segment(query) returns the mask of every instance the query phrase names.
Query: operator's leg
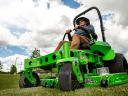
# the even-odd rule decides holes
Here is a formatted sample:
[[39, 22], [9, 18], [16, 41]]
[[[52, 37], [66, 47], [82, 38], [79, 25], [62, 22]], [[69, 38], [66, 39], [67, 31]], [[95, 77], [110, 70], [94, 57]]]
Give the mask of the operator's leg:
[[[56, 51], [60, 49], [65, 42], [65, 41], [60, 41], [55, 50]], [[71, 44], [70, 40], [69, 43]], [[66, 42], [67, 42], [68, 41], [66, 41]]]
[[64, 41], [60, 41], [58, 45], [55, 50], [56, 51], [60, 49], [63, 44]]
[[78, 49], [80, 44], [80, 36], [76, 34], [74, 34], [72, 40], [70, 48], [73, 49]]
[[73, 38], [71, 44], [71, 49], [77, 49], [81, 46], [79, 45], [82, 44], [82, 47], [85, 48], [87, 47], [89, 43], [89, 39], [85, 36], [82, 36], [75, 34], [74, 33]]
[[84, 36], [80, 36], [80, 42], [82, 46], [80, 47], [85, 48], [88, 46], [88, 45], [90, 41], [88, 37]]

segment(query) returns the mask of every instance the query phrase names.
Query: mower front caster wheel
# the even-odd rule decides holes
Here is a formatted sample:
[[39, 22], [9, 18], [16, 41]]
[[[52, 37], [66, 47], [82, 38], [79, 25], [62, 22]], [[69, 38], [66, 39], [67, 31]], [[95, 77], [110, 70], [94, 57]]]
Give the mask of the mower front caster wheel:
[[101, 80], [101, 87], [108, 87], [108, 80]]

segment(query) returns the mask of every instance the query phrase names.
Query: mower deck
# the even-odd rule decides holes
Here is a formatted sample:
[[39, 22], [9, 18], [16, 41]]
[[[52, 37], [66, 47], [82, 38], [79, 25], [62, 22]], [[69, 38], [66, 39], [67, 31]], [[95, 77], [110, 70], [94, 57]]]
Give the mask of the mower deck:
[[[90, 74], [90, 75], [87, 76], [87, 74], [84, 75], [85, 79], [85, 80], [84, 84], [81, 85], [84, 85], [86, 87], [95, 86], [99, 86], [106, 87], [118, 85], [128, 83], [128, 74], [124, 72], [125, 73], [116, 73], [112, 74], [100, 75], [95, 75], [95, 76]], [[41, 84], [43, 87], [50, 88], [58, 88], [58, 78], [55, 78], [51, 79], [39, 79], [41, 80]]]

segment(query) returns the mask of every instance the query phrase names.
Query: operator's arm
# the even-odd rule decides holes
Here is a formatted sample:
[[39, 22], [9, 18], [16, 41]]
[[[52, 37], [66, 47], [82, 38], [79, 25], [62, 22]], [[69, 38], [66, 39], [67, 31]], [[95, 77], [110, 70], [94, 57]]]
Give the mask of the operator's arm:
[[[68, 34], [68, 37], [69, 41], [72, 41], [72, 37], [70, 33], [73, 31], [71, 29], [67, 29], [69, 30], [66, 30], [66, 34]], [[75, 30], [79, 28], [79, 25], [78, 25], [74, 27], [73, 30]]]

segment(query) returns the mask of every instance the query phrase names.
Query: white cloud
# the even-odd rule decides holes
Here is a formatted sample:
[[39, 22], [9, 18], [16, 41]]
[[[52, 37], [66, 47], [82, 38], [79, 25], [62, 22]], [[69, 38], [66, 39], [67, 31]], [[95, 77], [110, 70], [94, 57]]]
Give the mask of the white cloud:
[[26, 56], [17, 54], [13, 54], [15, 55], [9, 56], [4, 58], [0, 57], [0, 59], [3, 65], [3, 70], [9, 72], [12, 64], [16, 64], [16, 65], [18, 72], [21, 70], [23, 70], [24, 66], [23, 65], [24, 59], [28, 57]]
[[[5, 28], [8, 32], [4, 33], [5, 32], [0, 32], [0, 33], [4, 35], [4, 37], [11, 35], [10, 43], [12, 44], [31, 47], [36, 47], [53, 46], [50, 42], [52, 40], [53, 43], [56, 43], [60, 38], [57, 40], [53, 42], [54, 38], [56, 38], [63, 34], [64, 34], [64, 30], [72, 23], [70, 19], [72, 19], [73, 13], [74, 15], [76, 14], [75, 10], [68, 7], [64, 5], [63, 4], [60, 0], [46, 0], [44, 3], [44, 0], [43, 0], [39, 2], [39, 6], [35, 7], [35, 3], [32, 2], [32, 0], [22, 0], [22, 3], [21, 0], [18, 0], [12, 3], [11, 1], [6, 7], [2, 7], [0, 10], [0, 16], [1, 14], [0, 21], [1, 21], [0, 26], [1, 27]], [[11, 34], [10, 30], [6, 27], [13, 25], [14, 25], [18, 27], [30, 30], [30, 32], [27, 32], [20, 34], [19, 38], [17, 38]], [[50, 5], [50, 9], [47, 8], [47, 3], [51, 4]], [[8, 40], [4, 40], [4, 41], [8, 43]], [[44, 41], [46, 41], [42, 43], [38, 43], [41, 42]], [[15, 40], [15, 44], [14, 42]]]
[[[84, 5], [82, 5], [77, 9], [73, 9], [69, 7], [68, 7], [61, 2], [61, 0], [37, 0], [33, 2], [33, 0], [12, 0], [14, 1], [6, 0], [4, 0], [0, 1], [0, 46], [7, 45], [7, 44], [21, 46], [25, 46], [27, 52], [30, 54], [35, 47], [40, 49], [42, 54], [46, 54], [50, 52], [53, 52], [58, 42], [62, 39], [64, 32], [67, 28], [72, 28], [72, 21], [75, 16], [79, 13], [85, 10], [91, 6], [98, 6], [98, 7], [101, 11], [102, 15], [103, 15], [110, 13], [110, 12], [114, 14], [106, 21], [105, 20], [106, 34], [106, 38], [108, 42], [113, 46], [116, 51], [120, 51], [120, 52], [128, 50], [127, 43], [128, 31], [128, 20], [127, 22], [128, 15], [126, 11], [127, 9], [126, 0], [118, 0], [120, 1], [112, 0], [98, 0], [100, 1], [94, 0], [74, 0], [79, 2]], [[7, 28], [9, 27], [8, 26], [14, 25], [20, 28], [25, 28], [23, 29], [31, 30], [20, 34], [18, 38], [12, 34], [11, 30]], [[86, 16], [93, 20], [91, 20], [91, 24], [92, 22], [96, 28], [96, 32], [98, 32], [98, 35], [101, 36], [98, 24], [97, 18], [97, 14], [93, 12]]]
[[[121, 1], [118, 2], [114, 0], [101, 1], [101, 0], [98, 2], [94, 0], [87, 1], [83, 0], [75, 0], [85, 5], [82, 6], [78, 9], [72, 9], [62, 4], [61, 0], [37, 0], [37, 2], [33, 3], [32, 0], [16, 0], [14, 1], [7, 4], [7, 5], [3, 3], [2, 1], [3, 5], [0, 10], [0, 15], [1, 15], [0, 19], [1, 23], [2, 21], [1, 28], [3, 27], [6, 31], [4, 34], [4, 31], [0, 31], [1, 34], [3, 34], [2, 36], [7, 38], [7, 39], [1, 39], [1, 43], [2, 41], [5, 42], [1, 44], [3, 44], [6, 42], [10, 44], [20, 45], [30, 47], [52, 47], [56, 45], [59, 40], [61, 40], [63, 33], [64, 35], [64, 30], [70, 27], [71, 27], [74, 16], [78, 13], [86, 9], [90, 6], [95, 5], [99, 7], [102, 10], [103, 14], [105, 9], [105, 11], [107, 10], [115, 12], [116, 16], [117, 19], [111, 20], [113, 23], [114, 24], [118, 24], [116, 23], [121, 22], [120, 19], [122, 14], [119, 14], [123, 12], [121, 6], [125, 3], [124, 0], [120, 2]], [[10, 25], [16, 25], [22, 27], [20, 28], [25, 28], [31, 30], [30, 32], [26, 32], [20, 35], [19, 38], [17, 38], [13, 35], [11, 34], [10, 30], [6, 28], [7, 24]], [[50, 9], [47, 8], [47, 4], [49, 3]], [[114, 1], [115, 4], [116, 2], [116, 6], [112, 6]], [[38, 7], [34, 5], [38, 3]], [[94, 13], [90, 14], [94, 17]], [[113, 26], [109, 26], [110, 30]], [[9, 39], [8, 41], [8, 37], [11, 37], [11, 39]], [[124, 15], [125, 18], [128, 15]], [[7, 1], [8, 0], [4, 1], [7, 2]]]
[[115, 12], [116, 16], [118, 13], [119, 17], [117, 23], [120, 24], [122, 24], [124, 26], [128, 26], [128, 19], [127, 21], [128, 16], [127, 12], [128, 8], [127, 4], [127, 0], [117, 0], [119, 1], [115, 0], [75, 0], [78, 2], [82, 4], [83, 4], [83, 6], [89, 7], [93, 6], [97, 6], [102, 12], [106, 11], [110, 11]]
[[9, 30], [6, 28], [0, 26], [0, 47], [4, 45], [10, 44], [14, 45], [17, 44], [17, 38], [13, 35], [11, 34], [10, 30]]
[[113, 46], [111, 47], [115, 47], [113, 48], [118, 52], [124, 52], [128, 51], [128, 45], [127, 47], [128, 43], [127, 40], [128, 42], [128, 37], [127, 39], [128, 35], [128, 26], [124, 28], [122, 25], [114, 24], [111, 22], [107, 22], [106, 25], [106, 29], [105, 34], [106, 32], [106, 38], [108, 42]]

